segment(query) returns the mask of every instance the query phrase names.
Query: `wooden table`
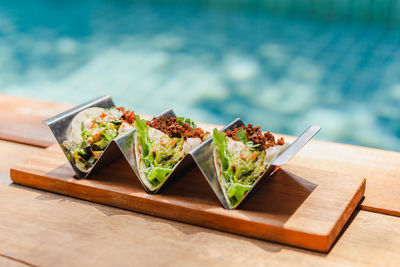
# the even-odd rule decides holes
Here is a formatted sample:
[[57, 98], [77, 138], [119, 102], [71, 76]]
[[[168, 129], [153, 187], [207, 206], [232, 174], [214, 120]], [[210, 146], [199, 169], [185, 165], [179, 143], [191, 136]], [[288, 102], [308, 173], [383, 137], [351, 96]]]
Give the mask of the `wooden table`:
[[62, 104], [39, 100], [30, 99], [8, 95], [0, 94], [0, 139], [23, 143], [41, 147], [46, 147], [52, 144], [56, 141], [48, 127], [40, 122], [44, 120], [71, 108], [71, 105]]
[[0, 141], [0, 163], [0, 196], [2, 204], [0, 208], [0, 265], [21, 266], [27, 265], [54, 266], [66, 265], [70, 266], [101, 265], [107, 266], [120, 265], [157, 265], [161, 264], [190, 266], [231, 264], [238, 265], [245, 264], [249, 266], [282, 265], [286, 266], [301, 265], [307, 266], [323, 264], [323, 266], [336, 265], [340, 266], [352, 264], [361, 265], [397, 265], [400, 259], [400, 218], [366, 211], [357, 211], [331, 251], [327, 254], [308, 251], [274, 243], [248, 238], [189, 225], [83, 201], [64, 196], [10, 184], [7, 167], [37, 152], [39, 148], [8, 142]]
[[[191, 266], [207, 265], [211, 266], [230, 265], [264, 266], [268, 265], [298, 266], [342, 266], [346, 265], [371, 266], [383, 265], [388, 266], [398, 266], [400, 258], [400, 217], [386, 215], [364, 210], [356, 210], [337, 242], [329, 253], [319, 253], [189, 225], [75, 199], [11, 184], [8, 171], [11, 166], [40, 151], [42, 148], [0, 140], [0, 204], [0, 266], [84, 266], [88, 265], [105, 266], [124, 265], [129, 266], [136, 265], [157, 266], [161, 264]], [[397, 210], [396, 202], [400, 187], [396, 187], [399, 181], [400, 165], [396, 165], [398, 153], [335, 144], [331, 144], [326, 147], [324, 168], [336, 169], [342, 167], [340, 171], [352, 174], [371, 173], [385, 182], [378, 189], [370, 188], [367, 176], [367, 188], [369, 192], [363, 205], [379, 206], [384, 205], [385, 209], [377, 211]], [[313, 153], [313, 145], [309, 145], [290, 163], [294, 166], [301, 160], [305, 160], [307, 153]], [[364, 151], [360, 160], [355, 162], [355, 155], [360, 151]], [[380, 166], [389, 176], [373, 171]], [[350, 160], [354, 169], [342, 168]], [[390, 188], [391, 195], [384, 195], [385, 188]], [[332, 150], [337, 152], [340, 158], [334, 157]], [[381, 155], [377, 160], [373, 159], [377, 154]], [[373, 194], [379, 190], [381, 194]], [[366, 169], [361, 166], [371, 166]], [[367, 202], [369, 194], [371, 199]]]

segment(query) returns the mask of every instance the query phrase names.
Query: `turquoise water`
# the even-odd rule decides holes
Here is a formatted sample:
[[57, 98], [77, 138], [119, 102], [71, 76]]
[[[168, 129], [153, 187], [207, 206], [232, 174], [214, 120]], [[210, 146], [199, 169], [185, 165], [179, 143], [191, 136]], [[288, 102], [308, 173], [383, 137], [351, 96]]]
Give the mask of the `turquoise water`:
[[0, 92], [42, 99], [78, 104], [103, 94], [111, 94], [117, 104], [129, 106], [141, 113], [155, 114], [171, 106], [178, 114], [188, 116], [199, 121], [224, 124], [238, 116], [247, 122], [261, 125], [264, 129], [289, 134], [298, 134], [310, 124], [321, 125], [320, 139], [400, 151], [400, 35], [398, 29], [365, 23], [326, 22], [302, 19], [291, 19], [251, 9], [228, 8], [156, 3], [137, 3], [130, 1], [8, 1], [0, 0]]

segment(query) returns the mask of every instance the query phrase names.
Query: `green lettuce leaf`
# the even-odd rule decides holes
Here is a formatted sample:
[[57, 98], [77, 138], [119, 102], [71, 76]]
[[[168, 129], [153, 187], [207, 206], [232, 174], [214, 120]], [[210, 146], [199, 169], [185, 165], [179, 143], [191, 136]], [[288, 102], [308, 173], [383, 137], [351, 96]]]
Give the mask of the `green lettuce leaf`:
[[245, 143], [248, 148], [252, 149], [256, 148], [260, 146], [260, 144], [255, 144], [251, 141], [248, 141]]
[[223, 176], [226, 182], [229, 183], [233, 181], [234, 171], [232, 164], [231, 156], [228, 150], [227, 144], [228, 140], [227, 136], [226, 138], [226, 133], [222, 132], [220, 132], [216, 129], [214, 129], [212, 138], [217, 146], [218, 147], [217, 152], [222, 165], [222, 168]]
[[237, 183], [231, 183], [227, 189], [227, 194], [232, 204], [233, 205], [237, 204], [236, 203], [241, 201], [246, 193], [251, 189], [252, 185], [244, 185]]
[[229, 155], [227, 147], [227, 142], [226, 135], [224, 132], [220, 132], [215, 128], [214, 128], [212, 136], [213, 140], [218, 148], [218, 156], [222, 163], [222, 167], [223, 171], [227, 170], [229, 166]]
[[[164, 182], [168, 176], [172, 171], [173, 170], [168, 168], [154, 167], [147, 175], [148, 180], [151, 182], [152, 182], [159, 184]], [[157, 181], [155, 181], [156, 179]], [[156, 182], [158, 181], [158, 183]]]
[[141, 143], [143, 155], [143, 157], [147, 157], [149, 153], [150, 149], [148, 134], [149, 125], [146, 125], [147, 120], [141, 119], [140, 118], [138, 114], [135, 119], [135, 126], [136, 130], [139, 135], [139, 139]]
[[197, 124], [196, 126], [195, 122], [188, 118], [181, 117], [177, 117], [176, 119], [178, 123], [182, 125], [183, 123], [187, 123], [192, 129], [196, 129], [197, 128]]

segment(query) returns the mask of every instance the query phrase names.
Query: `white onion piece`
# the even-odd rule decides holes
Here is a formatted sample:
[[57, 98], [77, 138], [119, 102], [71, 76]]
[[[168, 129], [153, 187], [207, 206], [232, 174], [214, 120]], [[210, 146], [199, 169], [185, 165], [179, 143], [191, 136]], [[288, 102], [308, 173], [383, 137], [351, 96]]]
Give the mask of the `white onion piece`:
[[183, 145], [183, 151], [185, 154], [189, 152], [200, 145], [201, 143], [201, 139], [199, 138], [187, 138]]

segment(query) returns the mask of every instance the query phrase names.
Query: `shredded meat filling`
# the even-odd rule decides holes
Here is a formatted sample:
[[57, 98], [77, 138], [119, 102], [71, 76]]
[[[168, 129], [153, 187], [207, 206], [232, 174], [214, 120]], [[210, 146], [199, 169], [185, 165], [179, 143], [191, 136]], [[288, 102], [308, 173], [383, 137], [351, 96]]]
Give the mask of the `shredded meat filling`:
[[178, 122], [176, 117], [166, 116], [165, 117], [155, 118], [151, 121], [147, 121], [147, 125], [160, 131], [166, 134], [171, 137], [175, 137], [187, 139], [188, 138], [200, 138], [202, 141], [205, 136], [209, 134], [208, 132], [204, 132], [201, 128], [198, 127], [194, 129], [188, 124], [185, 122]]
[[237, 141], [239, 137], [238, 136], [238, 132], [242, 129], [246, 131], [248, 141], [252, 141], [254, 145], [255, 144], [260, 144], [257, 148], [257, 149], [262, 150], [268, 149], [270, 147], [278, 145], [283, 145], [284, 143], [284, 139], [282, 138], [277, 139], [279, 140], [275, 140], [275, 138], [269, 131], [265, 133], [264, 133], [260, 130], [260, 126], [253, 127], [252, 123], [247, 125], [248, 126], [244, 125], [239, 127], [235, 126], [233, 130], [228, 130], [226, 133], [227, 137], [229, 137]]

